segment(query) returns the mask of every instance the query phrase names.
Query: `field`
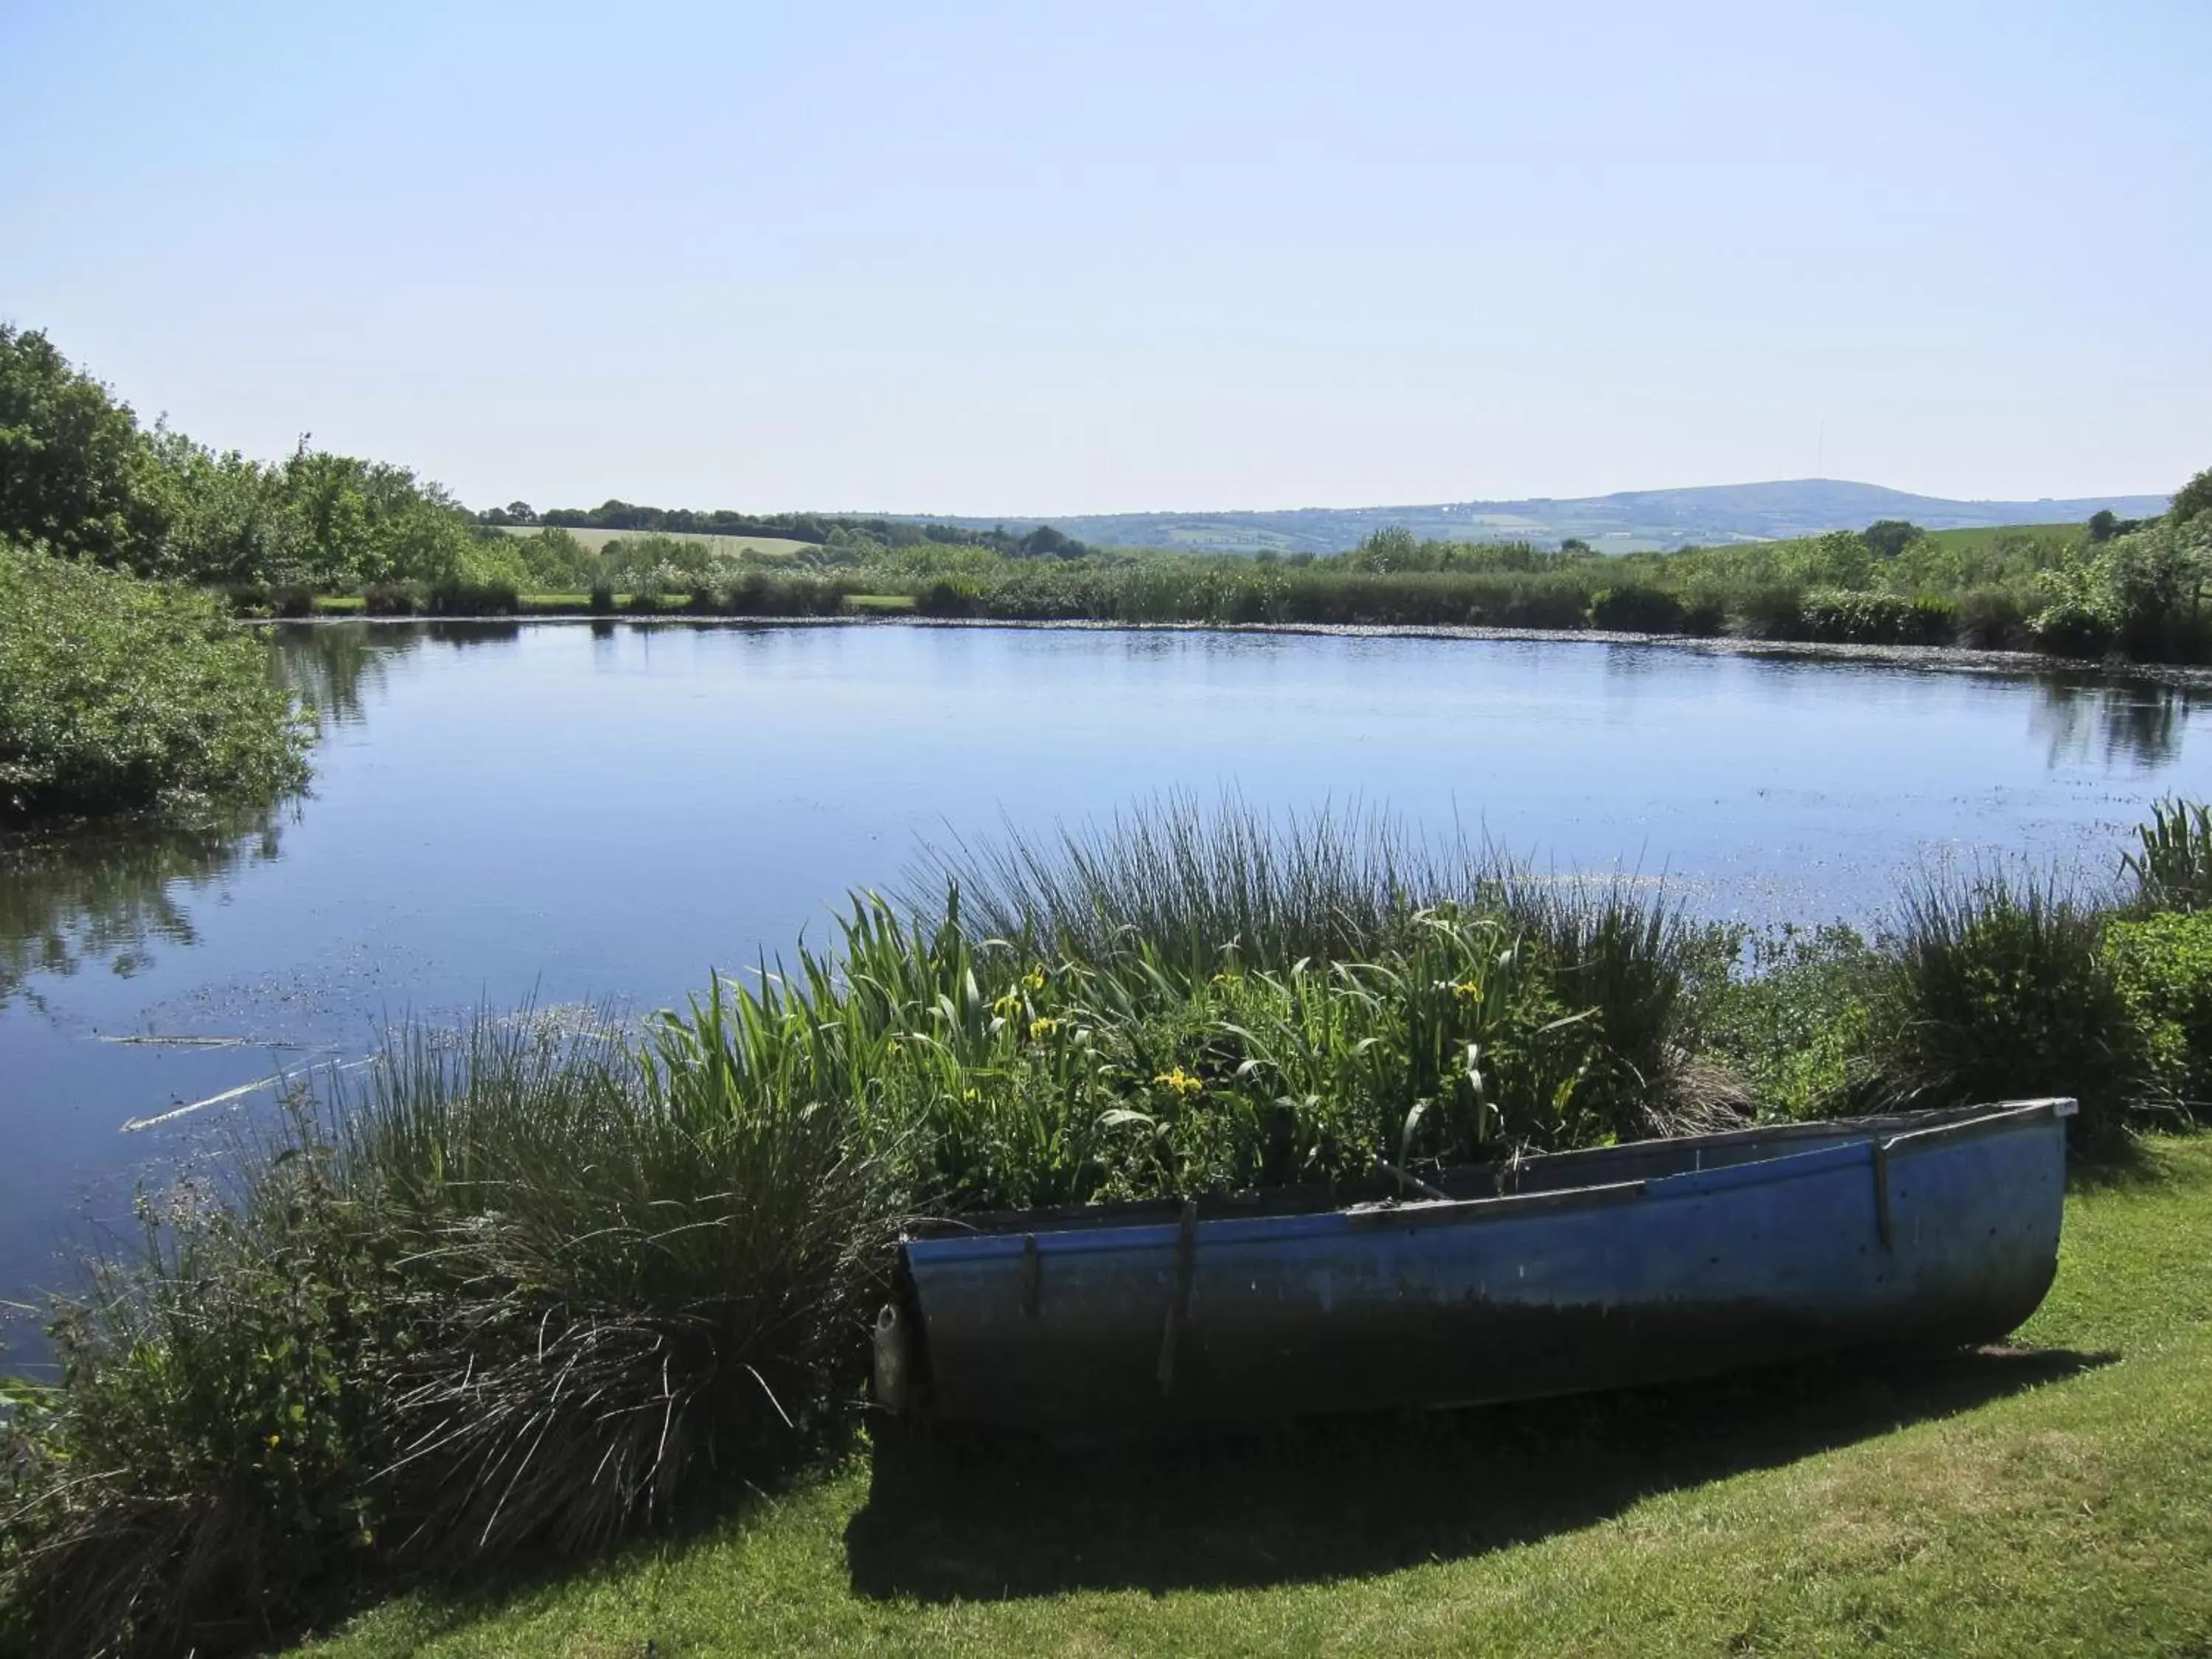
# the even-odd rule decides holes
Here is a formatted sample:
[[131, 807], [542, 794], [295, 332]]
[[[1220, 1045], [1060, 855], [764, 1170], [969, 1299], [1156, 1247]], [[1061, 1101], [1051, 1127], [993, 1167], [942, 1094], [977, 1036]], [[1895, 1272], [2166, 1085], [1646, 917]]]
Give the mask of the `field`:
[[[794, 538], [685, 532], [676, 539], [705, 545], [714, 556], [732, 557], [746, 551], [771, 556], [793, 556], [814, 547], [816, 544]], [[655, 532], [580, 528], [567, 532], [588, 552], [596, 555], [612, 541], [639, 538]], [[540, 533], [537, 526], [502, 526], [507, 535], [527, 538]]]
[[907, 1654], [1466, 1653], [2203, 1653], [2212, 1640], [2212, 1139], [2150, 1141], [2141, 1169], [2085, 1188], [2070, 1199], [2059, 1282], [2015, 1347], [1894, 1370], [1793, 1374], [1423, 1419], [1368, 1422], [1202, 1448], [851, 1457], [814, 1485], [684, 1540], [636, 1548], [569, 1578], [453, 1601], [424, 1592], [373, 1611], [310, 1652], [324, 1659], [549, 1656], [871, 1652]]

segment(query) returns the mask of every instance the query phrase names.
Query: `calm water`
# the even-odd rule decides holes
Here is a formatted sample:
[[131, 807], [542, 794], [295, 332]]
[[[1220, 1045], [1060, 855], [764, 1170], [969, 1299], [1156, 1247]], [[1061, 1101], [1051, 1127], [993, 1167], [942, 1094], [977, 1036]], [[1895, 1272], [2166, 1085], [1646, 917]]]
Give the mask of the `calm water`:
[[2212, 787], [2207, 705], [2148, 685], [1700, 656], [1660, 647], [1076, 631], [430, 624], [295, 629], [280, 643], [289, 673], [329, 710], [309, 798], [230, 833], [0, 853], [0, 1299], [64, 1280], [55, 1249], [236, 1123], [236, 1106], [208, 1107], [142, 1131], [122, 1127], [320, 1059], [360, 1056], [387, 1018], [606, 998], [654, 1006], [826, 925], [830, 902], [851, 885], [894, 881], [923, 839], [1103, 815], [1157, 789], [1237, 787], [1254, 805], [1385, 804], [1430, 830], [1466, 830], [1558, 866], [1618, 865], [1666, 878], [1698, 908], [1754, 921], [1876, 915], [1902, 866], [2003, 850], [2105, 867], [2148, 799]]

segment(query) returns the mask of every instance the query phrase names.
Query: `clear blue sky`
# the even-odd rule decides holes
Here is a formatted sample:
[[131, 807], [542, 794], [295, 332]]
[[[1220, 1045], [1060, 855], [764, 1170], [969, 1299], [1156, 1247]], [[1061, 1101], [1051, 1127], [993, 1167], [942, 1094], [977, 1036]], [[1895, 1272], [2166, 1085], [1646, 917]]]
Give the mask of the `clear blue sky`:
[[1889, 0], [1821, 4], [1484, 3], [985, 5], [935, 3], [234, 5], [0, 0], [0, 317], [45, 329], [135, 404], [214, 443], [273, 456], [295, 439], [411, 464], [470, 500], [1007, 513], [1412, 502], [1826, 474], [1947, 495], [2031, 496], [2170, 489], [2212, 455], [2212, 0]]

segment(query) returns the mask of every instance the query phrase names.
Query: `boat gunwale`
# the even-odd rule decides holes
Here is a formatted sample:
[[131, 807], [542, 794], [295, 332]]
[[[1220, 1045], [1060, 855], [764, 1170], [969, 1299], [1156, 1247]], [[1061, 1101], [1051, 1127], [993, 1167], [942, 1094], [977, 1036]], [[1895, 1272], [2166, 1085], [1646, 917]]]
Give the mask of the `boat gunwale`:
[[[1562, 1209], [1604, 1207], [1646, 1197], [1686, 1197], [1723, 1188], [1818, 1176], [1856, 1153], [1890, 1155], [2026, 1124], [2045, 1115], [2061, 1121], [2076, 1111], [2072, 1098], [2050, 1097], [1917, 1112], [1749, 1127], [1704, 1135], [1664, 1138], [1457, 1168], [1442, 1178], [1472, 1182], [1541, 1165], [1553, 1170], [1654, 1148], [1692, 1152], [1770, 1139], [1779, 1143], [1843, 1137], [1839, 1144], [1704, 1169], [1697, 1167], [1628, 1180], [1442, 1199], [1399, 1200], [1385, 1187], [1365, 1198], [1352, 1198], [1341, 1189], [1297, 1188], [1198, 1199], [1195, 1225], [1213, 1232], [1226, 1224], [1339, 1220], [1358, 1230], [1501, 1221]], [[1067, 1234], [1116, 1233], [1115, 1247], [1137, 1245], [1133, 1235], [1158, 1229], [1171, 1236], [1177, 1231], [1182, 1199], [1134, 1200], [934, 1218], [908, 1224], [902, 1245], [1005, 1242], [1016, 1249], [1023, 1235], [1053, 1235], [1057, 1253], [1068, 1250]], [[924, 1254], [945, 1262], [968, 1254], [931, 1249]]]

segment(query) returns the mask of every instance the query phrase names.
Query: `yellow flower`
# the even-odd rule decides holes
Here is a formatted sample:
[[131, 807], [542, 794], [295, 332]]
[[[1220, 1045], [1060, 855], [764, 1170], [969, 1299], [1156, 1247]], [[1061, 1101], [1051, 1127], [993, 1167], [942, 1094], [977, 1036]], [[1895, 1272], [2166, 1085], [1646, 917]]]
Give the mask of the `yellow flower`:
[[1022, 982], [1031, 992], [1042, 991], [1047, 982], [1046, 975], [1041, 967], [1033, 967]]
[[1156, 1075], [1152, 1080], [1155, 1085], [1164, 1088], [1179, 1098], [1185, 1098], [1200, 1092], [1204, 1087], [1202, 1082], [1178, 1065], [1168, 1071]]
[[281, 1444], [282, 1439], [281, 1434], [272, 1432], [266, 1437], [266, 1444], [272, 1449], [276, 1448]]
[[1468, 1002], [1479, 1002], [1483, 999], [1484, 988], [1480, 981], [1471, 979], [1454, 983], [1451, 988], [1452, 994], [1456, 998]]
[[1010, 1018], [1018, 1012], [1022, 1006], [1022, 997], [1018, 990], [1009, 990], [994, 1000], [992, 1006], [994, 1012], [1003, 1017]]
[[1032, 1041], [1041, 1041], [1051, 1036], [1060, 1029], [1061, 1021], [1051, 1017], [1041, 1017], [1031, 1021], [1029, 1030], [1030, 1036]]
[[980, 1101], [981, 1097], [980, 1091], [974, 1087], [969, 1087], [963, 1090], [963, 1098], [965, 1102], [973, 1103]]

